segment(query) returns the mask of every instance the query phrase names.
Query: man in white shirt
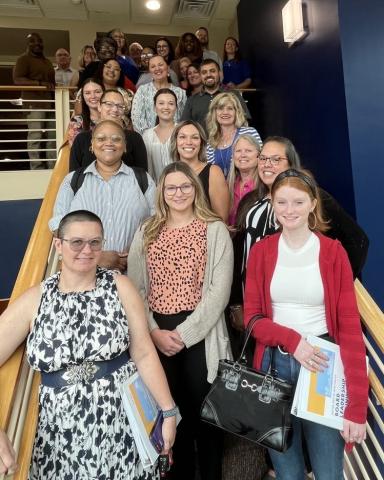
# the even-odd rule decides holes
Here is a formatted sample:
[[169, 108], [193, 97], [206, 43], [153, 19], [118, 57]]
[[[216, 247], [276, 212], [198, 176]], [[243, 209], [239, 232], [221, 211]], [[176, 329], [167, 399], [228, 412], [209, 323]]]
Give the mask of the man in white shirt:
[[55, 68], [55, 80], [57, 86], [69, 86], [73, 75], [78, 71], [70, 66], [71, 61], [71, 57], [69, 52], [64, 48], [59, 48], [56, 52], [55, 57], [57, 66]]
[[203, 27], [199, 27], [196, 32], [195, 34], [199, 41], [203, 50], [203, 60], [208, 59], [212, 59], [216, 61], [220, 67], [220, 71], [223, 71], [223, 66], [222, 61], [220, 57], [217, 52], [208, 49], [209, 45], [209, 36], [207, 28]]

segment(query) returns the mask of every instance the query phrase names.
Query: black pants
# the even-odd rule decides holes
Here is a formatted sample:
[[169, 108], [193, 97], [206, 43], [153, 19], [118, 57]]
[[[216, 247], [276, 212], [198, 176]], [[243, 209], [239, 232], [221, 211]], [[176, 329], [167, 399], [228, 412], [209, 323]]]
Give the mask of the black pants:
[[[168, 357], [159, 352], [159, 356], [167, 377], [171, 392], [176, 403], [179, 407], [182, 419], [177, 428], [176, 441], [173, 449], [174, 457], [174, 465], [169, 477], [175, 480], [194, 480], [196, 467], [196, 452], [201, 480], [220, 480], [223, 445], [223, 436], [220, 430], [202, 422], [200, 418], [200, 410], [202, 402], [211, 385], [207, 382], [207, 371], [205, 351], [205, 341], [201, 342], [189, 348], [185, 348], [180, 352], [172, 357]], [[165, 315], [154, 313], [154, 318], [161, 329], [172, 330], [183, 321], [190, 312], [183, 312], [173, 315]]]

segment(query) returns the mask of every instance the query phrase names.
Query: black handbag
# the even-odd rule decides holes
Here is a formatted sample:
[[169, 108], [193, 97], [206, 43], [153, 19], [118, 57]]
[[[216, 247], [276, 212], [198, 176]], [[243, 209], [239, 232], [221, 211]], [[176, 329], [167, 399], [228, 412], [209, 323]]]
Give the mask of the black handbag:
[[271, 357], [271, 363], [267, 373], [261, 372], [249, 367], [242, 363], [242, 359], [255, 322], [265, 316], [257, 315], [250, 321], [245, 332], [245, 338], [241, 354], [236, 361], [226, 360], [219, 360], [218, 374], [203, 402], [201, 409], [201, 419], [226, 431], [244, 438], [263, 446], [281, 452], [285, 451], [290, 447], [292, 432], [290, 411], [294, 392], [294, 386], [287, 382], [276, 377], [273, 368], [273, 353]]

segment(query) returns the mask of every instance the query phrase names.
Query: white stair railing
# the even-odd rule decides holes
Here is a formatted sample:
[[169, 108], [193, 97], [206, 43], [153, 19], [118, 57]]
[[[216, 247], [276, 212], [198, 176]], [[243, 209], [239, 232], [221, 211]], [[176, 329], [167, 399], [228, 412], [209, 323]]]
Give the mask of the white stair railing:
[[[54, 92], [54, 99], [22, 99], [22, 92], [46, 91], [46, 87], [0, 86], [0, 169], [6, 171], [33, 168], [38, 164], [40, 169], [46, 166], [52, 169], [58, 156], [59, 149], [63, 143], [71, 114], [71, 103], [69, 93], [70, 89], [65, 87], [57, 87]], [[37, 140], [27, 138], [39, 133]], [[36, 103], [36, 108], [27, 108], [32, 106]], [[35, 115], [31, 116], [32, 111]]]

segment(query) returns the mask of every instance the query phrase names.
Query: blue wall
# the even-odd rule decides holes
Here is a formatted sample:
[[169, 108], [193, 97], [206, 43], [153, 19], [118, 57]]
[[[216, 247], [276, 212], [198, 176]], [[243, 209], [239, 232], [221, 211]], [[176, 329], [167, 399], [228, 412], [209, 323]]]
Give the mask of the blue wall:
[[[357, 0], [340, 0], [341, 33], [339, 26], [339, 5], [337, 0], [306, 0], [305, 13], [309, 34], [301, 43], [290, 48], [283, 42], [281, 11], [287, 0], [241, 0], [238, 9], [239, 34], [242, 51], [250, 61], [253, 69], [255, 86], [261, 89], [254, 106], [259, 109], [256, 125], [263, 135], [279, 134], [291, 138], [300, 153], [304, 165], [314, 172], [320, 185], [332, 194], [366, 231], [371, 242], [367, 264], [363, 274], [363, 281], [378, 303], [384, 306], [383, 284], [381, 280], [383, 269], [383, 253], [378, 249], [381, 236], [371, 208], [382, 213], [383, 201], [375, 196], [376, 203], [372, 204], [372, 195], [368, 195], [383, 176], [383, 160], [379, 166], [380, 153], [374, 157], [372, 169], [372, 158], [375, 147], [379, 153], [384, 146], [379, 145], [379, 127], [383, 132], [384, 124], [383, 118], [384, 96], [379, 90], [384, 84], [382, 76], [375, 77], [380, 62], [379, 72], [384, 68], [384, 55], [378, 55], [378, 50], [370, 48], [380, 42], [378, 38], [361, 46], [362, 29], [383, 31], [379, 23], [383, 18], [383, 2], [376, 0], [361, 2]], [[368, 139], [374, 133], [376, 145], [370, 145], [371, 154], [366, 160], [361, 153]], [[368, 80], [366, 84], [367, 71], [354, 59], [355, 51], [366, 58], [362, 65], [369, 64]], [[376, 119], [369, 114], [374, 101], [376, 106]], [[360, 10], [364, 11], [362, 28]], [[370, 126], [376, 121], [374, 132]], [[380, 49], [384, 48], [382, 40]]]
[[0, 263], [0, 298], [9, 298], [13, 288], [34, 224], [41, 205], [41, 200], [22, 200], [18, 201], [4, 201], [0, 202]]
[[384, 267], [384, 252], [383, 245], [384, 229], [383, 224], [384, 194], [383, 190], [384, 174], [384, 33], [383, 25], [384, 15], [384, 2], [380, 0], [371, 0], [363, 2], [356, 0], [339, 0], [340, 29], [349, 132], [357, 218], [368, 234], [370, 241], [369, 260], [364, 271], [364, 282], [378, 303], [384, 308], [384, 281], [382, 280]]

